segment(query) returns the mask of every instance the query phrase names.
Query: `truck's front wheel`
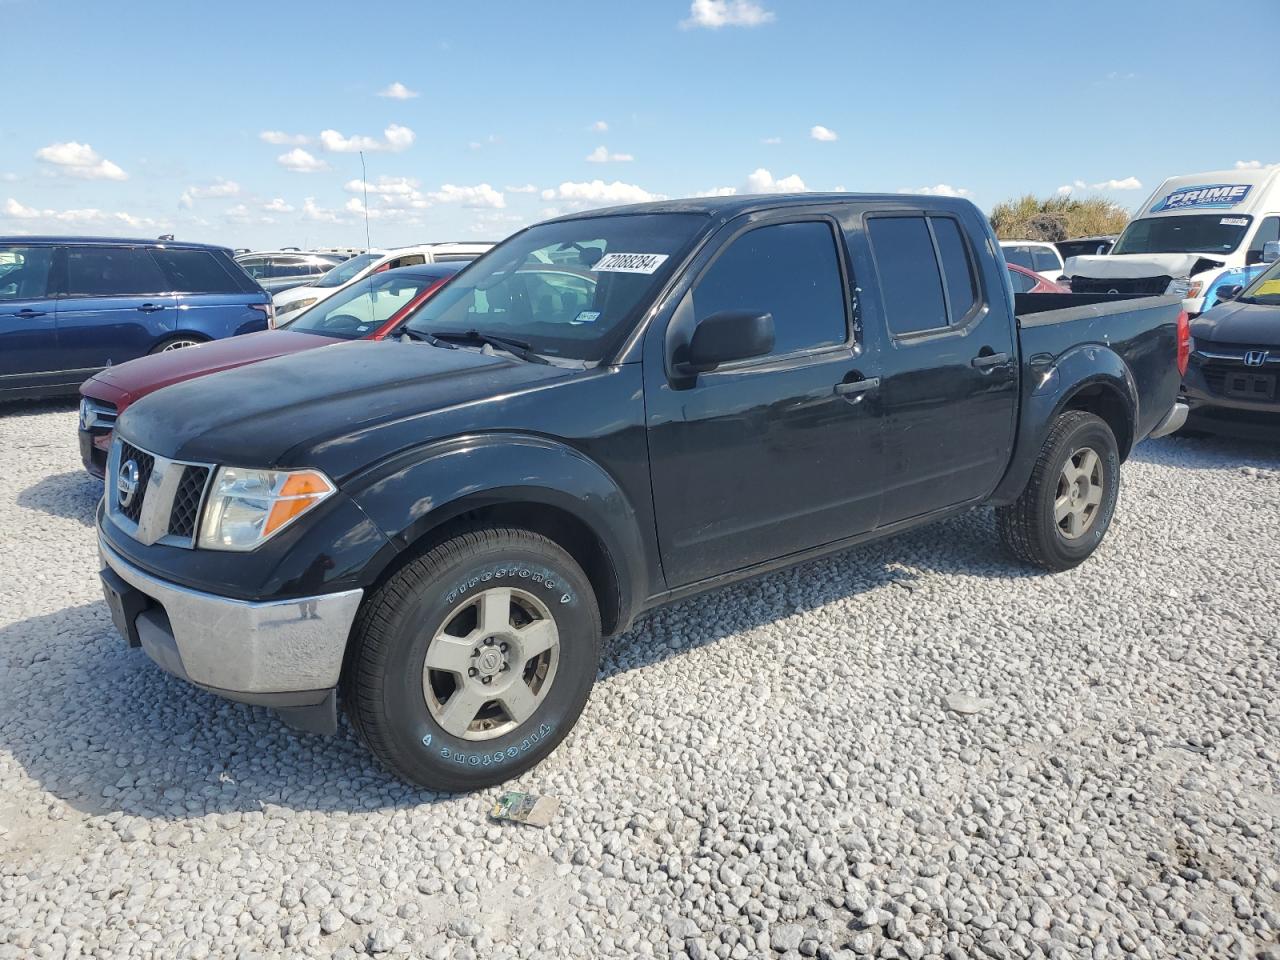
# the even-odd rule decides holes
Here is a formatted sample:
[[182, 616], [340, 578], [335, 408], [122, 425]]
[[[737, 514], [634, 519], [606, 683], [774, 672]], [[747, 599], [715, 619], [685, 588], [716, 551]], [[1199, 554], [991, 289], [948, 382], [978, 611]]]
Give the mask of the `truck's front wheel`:
[[401, 778], [425, 787], [449, 791], [478, 789], [510, 779], [544, 759], [572, 728], [586, 703], [598, 667], [600, 620], [595, 595], [583, 571], [565, 551], [543, 536], [519, 529], [487, 528], [466, 533], [440, 544], [404, 566], [370, 597], [357, 622], [352, 653], [344, 678], [344, 706], [358, 733], [378, 758]]
[[1069, 569], [1083, 562], [1099, 546], [1111, 522], [1118, 494], [1120, 460], [1117, 442], [1109, 426], [1098, 416], [1082, 411], [1069, 411], [1059, 416], [1049, 433], [1028, 482], [1017, 501], [996, 511], [998, 528], [1005, 547], [1016, 557], [1055, 572]]

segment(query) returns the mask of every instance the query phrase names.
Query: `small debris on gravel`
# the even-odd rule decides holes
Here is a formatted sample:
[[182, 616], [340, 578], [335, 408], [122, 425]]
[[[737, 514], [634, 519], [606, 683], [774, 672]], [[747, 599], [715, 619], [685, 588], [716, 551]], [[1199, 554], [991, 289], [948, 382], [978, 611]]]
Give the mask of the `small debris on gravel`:
[[[380, 770], [346, 728], [333, 739], [297, 735], [266, 710], [227, 703], [167, 676], [116, 636], [100, 594], [92, 515], [102, 487], [79, 468], [74, 403], [0, 407], [0, 960], [51, 958], [485, 958], [854, 958], [1280, 958], [1280, 458], [1275, 447], [1178, 436], [1141, 445], [1126, 465], [1115, 523], [1099, 553], [1076, 570], [1050, 577], [1004, 558], [986, 511], [662, 609], [605, 645], [597, 686], [578, 727], [546, 762], [509, 785], [470, 796], [415, 791]], [[563, 797], [561, 814], [544, 830], [508, 829], [485, 816], [508, 789]], [[984, 704], [975, 722], [961, 719], [970, 701]]]

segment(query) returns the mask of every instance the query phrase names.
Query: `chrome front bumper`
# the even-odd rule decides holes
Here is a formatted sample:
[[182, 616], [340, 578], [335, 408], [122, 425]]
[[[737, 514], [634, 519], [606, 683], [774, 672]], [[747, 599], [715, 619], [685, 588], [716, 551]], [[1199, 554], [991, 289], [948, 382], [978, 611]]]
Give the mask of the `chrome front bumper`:
[[1189, 408], [1186, 403], [1180, 401], [1175, 403], [1163, 420], [1148, 435], [1148, 439], [1154, 439], [1174, 433], [1184, 425], [1188, 416]]
[[[152, 576], [123, 559], [98, 535], [104, 591], [117, 626], [131, 644], [138, 644], [164, 670], [229, 698], [268, 705], [290, 706], [299, 701], [273, 695], [332, 690], [337, 684], [350, 631], [363, 594], [361, 589], [291, 600], [260, 603], [237, 600], [185, 588]], [[119, 580], [130, 589], [128, 599], [122, 603]]]

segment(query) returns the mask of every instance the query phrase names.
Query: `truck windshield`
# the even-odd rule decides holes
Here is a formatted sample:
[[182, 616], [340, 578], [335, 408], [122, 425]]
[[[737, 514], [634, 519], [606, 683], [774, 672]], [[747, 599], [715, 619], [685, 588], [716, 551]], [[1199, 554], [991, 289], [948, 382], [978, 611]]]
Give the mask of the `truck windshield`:
[[345, 261], [325, 273], [310, 285], [318, 287], [335, 287], [340, 286], [353, 278], [371, 264], [382, 258], [383, 254], [371, 253], [366, 253], [354, 257]]
[[1276, 306], [1280, 306], [1280, 259], [1253, 281], [1241, 294], [1237, 299], [1241, 302]]
[[638, 316], [669, 277], [706, 222], [704, 214], [633, 214], [591, 217], [537, 225], [505, 241], [471, 265], [415, 312], [405, 326], [411, 333], [424, 334], [471, 331], [518, 340], [542, 355], [591, 362], [603, 360], [633, 328]]
[[1247, 231], [1252, 218], [1248, 216], [1198, 215], [1178, 215], [1172, 216], [1143, 218], [1130, 222], [1111, 251], [1111, 255], [1132, 254], [1186, 253], [1231, 253], [1237, 248]]

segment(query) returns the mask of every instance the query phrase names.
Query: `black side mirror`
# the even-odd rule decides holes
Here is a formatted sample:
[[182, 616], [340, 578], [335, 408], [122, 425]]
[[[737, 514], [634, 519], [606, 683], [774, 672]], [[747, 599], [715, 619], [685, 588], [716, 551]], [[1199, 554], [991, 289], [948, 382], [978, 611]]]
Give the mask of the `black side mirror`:
[[1224, 302], [1236, 299], [1243, 290], [1243, 285], [1236, 284], [1234, 285], [1227, 285], [1219, 288], [1216, 294], [1217, 302]]
[[697, 325], [684, 357], [676, 365], [677, 371], [684, 375], [694, 375], [712, 370], [724, 363], [767, 355], [773, 350], [775, 341], [773, 314], [750, 311], [724, 311], [709, 316]]

